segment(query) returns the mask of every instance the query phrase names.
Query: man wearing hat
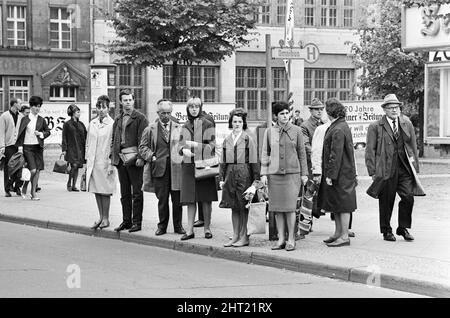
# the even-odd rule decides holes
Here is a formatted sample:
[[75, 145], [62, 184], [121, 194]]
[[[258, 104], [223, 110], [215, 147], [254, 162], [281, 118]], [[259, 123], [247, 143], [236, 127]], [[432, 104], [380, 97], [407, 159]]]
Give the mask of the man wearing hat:
[[384, 110], [385, 114], [381, 119], [369, 125], [366, 143], [365, 158], [368, 173], [372, 178], [373, 182], [367, 193], [371, 196], [379, 199], [379, 208], [380, 230], [385, 241], [396, 241], [390, 225], [390, 221], [397, 192], [401, 199], [399, 203], [397, 235], [403, 236], [405, 240], [410, 241], [414, 240], [413, 236], [406, 230], [411, 228], [414, 199], [414, 195], [424, 195], [423, 189], [420, 188], [420, 183], [415, 178], [414, 170], [419, 172], [416, 138], [414, 128], [410, 120], [401, 114], [400, 108], [402, 104], [397, 98], [395, 94], [390, 94], [385, 97], [381, 106]]

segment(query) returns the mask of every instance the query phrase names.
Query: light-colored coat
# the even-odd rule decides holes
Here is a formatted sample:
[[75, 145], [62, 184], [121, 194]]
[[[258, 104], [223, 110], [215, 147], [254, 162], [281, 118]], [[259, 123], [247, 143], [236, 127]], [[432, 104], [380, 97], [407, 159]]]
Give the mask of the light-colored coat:
[[0, 149], [13, 145], [15, 145], [18, 137], [18, 133], [21, 121], [23, 115], [19, 112], [17, 123], [18, 124], [14, 125], [14, 121], [12, 116], [9, 110], [3, 113], [0, 117]]
[[[111, 165], [110, 153], [111, 151], [111, 143], [113, 131], [113, 119], [108, 115], [103, 121], [101, 125], [98, 117], [92, 120], [89, 125], [86, 143], [86, 149], [85, 156], [87, 161], [86, 176], [86, 185], [88, 185], [95, 165], [95, 167], [104, 170], [105, 176], [105, 180], [103, 180], [109, 184], [105, 184], [105, 188], [115, 189], [115, 168], [114, 171], [113, 176], [108, 177], [108, 170]], [[101, 157], [95, 155], [98, 153], [102, 153]], [[101, 147], [101, 149], [97, 149], [97, 147]]]
[[[149, 124], [149, 126], [143, 131], [141, 141], [139, 145], [139, 154], [146, 162], [143, 175], [143, 185], [142, 190], [146, 192], [154, 192], [151, 164], [152, 157], [156, 153], [156, 149], [158, 137], [158, 131], [159, 119], [157, 122]], [[170, 145], [171, 157], [171, 190], [175, 191], [180, 190], [181, 170], [181, 165], [182, 157], [178, 151], [179, 138], [181, 134], [181, 125], [173, 121], [171, 123]]]

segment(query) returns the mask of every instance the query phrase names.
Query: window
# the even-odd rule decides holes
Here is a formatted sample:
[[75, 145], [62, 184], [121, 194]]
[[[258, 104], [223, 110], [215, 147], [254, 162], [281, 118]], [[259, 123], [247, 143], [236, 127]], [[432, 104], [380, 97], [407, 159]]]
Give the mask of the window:
[[321, 26], [328, 26], [333, 27], [337, 26], [337, 0], [321, 0]]
[[[118, 96], [121, 90], [125, 89], [129, 89], [133, 92], [135, 99], [135, 109], [142, 109], [144, 106], [144, 94], [143, 85], [144, 81], [143, 77], [145, 72], [144, 72], [142, 67], [138, 65], [124, 64], [119, 64], [116, 69], [116, 75], [114, 76], [109, 75], [108, 78], [109, 84], [112, 84], [117, 77], [118, 84], [116, 87], [116, 96]], [[110, 100], [117, 100], [115, 98]]]
[[263, 119], [267, 117], [266, 83], [266, 72], [265, 68], [250, 68], [238, 67], [236, 71], [236, 103], [237, 107], [241, 107], [247, 110], [249, 120]]
[[50, 47], [54, 49], [71, 49], [71, 14], [68, 9], [64, 8], [50, 8]]
[[276, 0], [278, 1], [277, 6], [277, 24], [280, 25], [285, 25], [286, 15], [286, 0]]
[[353, 27], [353, 1], [351, 0], [344, 0], [344, 27]]
[[254, 20], [255, 20], [257, 24], [261, 24], [268, 25], [270, 24], [270, 5], [268, 2], [268, 0], [266, 0], [258, 7], [257, 11], [254, 16]]
[[305, 0], [305, 25], [308, 26], [314, 26], [314, 0]]
[[15, 97], [20, 99], [23, 101], [28, 101], [29, 97], [29, 80], [27, 79], [10, 79], [9, 82], [9, 97], [11, 98]]
[[[175, 102], [186, 102], [191, 97], [195, 96], [201, 98], [203, 102], [218, 102], [218, 79], [219, 71], [218, 67], [210, 66], [189, 66], [179, 65], [178, 68], [179, 81], [178, 86], [178, 93]], [[172, 66], [168, 65], [163, 67], [163, 97], [171, 100], [172, 70]]]
[[8, 10], [7, 23], [7, 32], [8, 44], [11, 46], [26, 46], [26, 7], [22, 6], [7, 6]]
[[274, 101], [285, 101], [287, 98], [287, 83], [286, 72], [284, 68], [274, 68], [272, 69], [273, 79], [273, 95]]
[[51, 86], [50, 89], [50, 101], [76, 101], [76, 87], [72, 86]]
[[308, 106], [313, 98], [318, 98], [323, 102], [330, 98], [335, 97], [342, 101], [351, 100], [353, 95], [352, 86], [353, 88], [353, 70], [337, 69], [305, 69], [304, 94], [304, 104]]

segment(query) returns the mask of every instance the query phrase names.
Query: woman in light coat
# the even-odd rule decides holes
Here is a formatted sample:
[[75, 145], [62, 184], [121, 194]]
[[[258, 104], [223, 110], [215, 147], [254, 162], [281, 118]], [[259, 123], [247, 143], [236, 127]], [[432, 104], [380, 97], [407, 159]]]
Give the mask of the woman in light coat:
[[110, 201], [111, 195], [115, 192], [116, 184], [116, 174], [115, 169], [111, 163], [110, 154], [114, 120], [108, 115], [110, 99], [104, 95], [99, 97], [96, 105], [98, 117], [92, 120], [89, 125], [86, 146], [86, 158], [87, 162], [86, 175], [86, 180], [87, 190], [95, 194], [97, 204], [99, 212], [99, 220], [94, 223], [91, 229], [104, 228], [110, 226], [109, 217]]

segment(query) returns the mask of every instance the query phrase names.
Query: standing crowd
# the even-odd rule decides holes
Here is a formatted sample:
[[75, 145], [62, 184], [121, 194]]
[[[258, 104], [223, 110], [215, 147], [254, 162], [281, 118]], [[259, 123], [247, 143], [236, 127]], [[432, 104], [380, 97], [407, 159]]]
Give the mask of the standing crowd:
[[[122, 90], [118, 96], [123, 110], [114, 120], [109, 116], [110, 100], [104, 95], [99, 97], [96, 104], [97, 117], [90, 122], [87, 129], [80, 120], [80, 110], [74, 103], [66, 110], [70, 119], [63, 126], [61, 152], [68, 164], [67, 191], [76, 192], [79, 170], [83, 168], [87, 191], [95, 194], [99, 217], [92, 225], [93, 229], [110, 227], [109, 214], [111, 199], [119, 180], [123, 221], [114, 231], [141, 231], [144, 200], [143, 191], [155, 193], [158, 200], [159, 221], [155, 235], [166, 235], [170, 217], [169, 196], [171, 201], [173, 229], [184, 240], [196, 238], [194, 229], [201, 221], [206, 239], [212, 239], [212, 201], [219, 201], [218, 190], [222, 190], [219, 208], [230, 209], [233, 234], [224, 247], [242, 247], [250, 244], [247, 228], [249, 216], [249, 200], [245, 193], [257, 184], [268, 191], [268, 211], [274, 213], [278, 240], [271, 249], [293, 251], [296, 247], [296, 240], [304, 237], [310, 232], [298, 228], [298, 199], [305, 193], [307, 185], [315, 184], [315, 190], [312, 202], [312, 213], [316, 218], [329, 212], [335, 223], [335, 232], [324, 241], [329, 247], [350, 246], [352, 216], [357, 208], [356, 187], [358, 183], [352, 134], [346, 120], [346, 108], [339, 100], [332, 98], [323, 103], [315, 98], [309, 106], [311, 117], [303, 121], [296, 110], [290, 119], [291, 109], [287, 102], [279, 101], [272, 103], [272, 124], [258, 126], [255, 134], [247, 127], [247, 112], [241, 108], [232, 109], [229, 116], [230, 133], [219, 148], [216, 144], [215, 121], [205, 112], [200, 98], [190, 98], [186, 105], [187, 122], [181, 124], [172, 116], [173, 106], [170, 100], [162, 99], [157, 103], [157, 120], [149, 123], [146, 117], [135, 108], [135, 100], [131, 90]], [[411, 227], [414, 196], [425, 194], [417, 178], [418, 168], [417, 147], [413, 125], [400, 111], [401, 103], [393, 93], [385, 97], [382, 106], [386, 115], [369, 127], [365, 157], [368, 172], [374, 181], [366, 193], [379, 200], [380, 230], [385, 241], [395, 241], [390, 223], [396, 192], [400, 196], [398, 225], [396, 233], [411, 242], [414, 238], [408, 231]], [[27, 200], [28, 182], [21, 181], [21, 168], [9, 175], [8, 165], [17, 153], [23, 154], [24, 164], [30, 171], [30, 200], [39, 200], [37, 193], [40, 171], [44, 169], [44, 140], [51, 134], [46, 122], [39, 114], [42, 98], [32, 95], [27, 106], [21, 106], [21, 100], [11, 98], [10, 109], [0, 116], [0, 156], [4, 163], [4, 184], [6, 197], [11, 197], [11, 191]], [[182, 206], [187, 206], [187, 229], [182, 226]], [[198, 210], [199, 220], [195, 221]], [[253, 201], [259, 200], [255, 194]]]

